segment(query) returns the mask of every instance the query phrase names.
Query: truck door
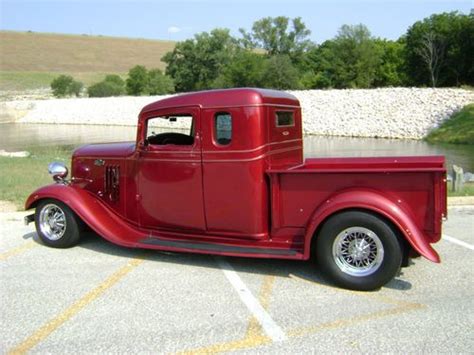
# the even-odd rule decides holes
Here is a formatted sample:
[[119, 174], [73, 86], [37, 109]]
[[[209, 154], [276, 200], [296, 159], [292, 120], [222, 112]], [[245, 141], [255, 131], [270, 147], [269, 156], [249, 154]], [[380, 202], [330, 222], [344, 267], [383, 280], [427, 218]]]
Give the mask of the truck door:
[[266, 153], [270, 147], [265, 145], [264, 114], [264, 107], [229, 107], [224, 109], [216, 108], [207, 108], [202, 110], [203, 158], [203, 178], [205, 194], [205, 203], [207, 230], [212, 233], [229, 235], [237, 238], [256, 239], [262, 239], [268, 237], [268, 186], [266, 180], [265, 165]]
[[145, 122], [145, 127], [142, 139], [144, 143], [139, 146], [139, 153], [136, 177], [138, 189], [137, 204], [139, 214], [140, 226], [148, 228], [163, 229], [206, 230], [204, 212], [202, 174], [200, 108], [194, 107], [192, 108], [169, 109], [153, 112]]

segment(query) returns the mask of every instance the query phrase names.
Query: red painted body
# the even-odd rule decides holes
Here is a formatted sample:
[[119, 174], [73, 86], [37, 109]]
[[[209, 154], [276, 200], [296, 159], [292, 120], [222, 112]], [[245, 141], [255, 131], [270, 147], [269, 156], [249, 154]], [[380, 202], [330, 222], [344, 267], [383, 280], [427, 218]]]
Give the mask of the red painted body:
[[[97, 233], [114, 243], [125, 246], [177, 251], [269, 258], [308, 259], [312, 241], [327, 218], [342, 211], [353, 209], [370, 211], [393, 224], [415, 252], [434, 262], [439, 262], [439, 256], [431, 245], [441, 238], [441, 221], [446, 215], [446, 189], [444, 157], [336, 158], [303, 160], [301, 108], [297, 99], [291, 95], [277, 91], [254, 89], [233, 89], [202, 92], [176, 96], [150, 104], [140, 111], [136, 142], [89, 145], [75, 150], [72, 160], [72, 179], [69, 185], [55, 184], [38, 189], [26, 201], [26, 210], [35, 207], [38, 201], [45, 198], [53, 198], [65, 202]], [[193, 117], [193, 145], [166, 144], [160, 145], [147, 144], [147, 121], [151, 118], [186, 114]], [[215, 116], [224, 113], [232, 118], [232, 138], [229, 144], [221, 145], [216, 140]], [[283, 111], [292, 115], [293, 124], [278, 126], [276, 116]]]

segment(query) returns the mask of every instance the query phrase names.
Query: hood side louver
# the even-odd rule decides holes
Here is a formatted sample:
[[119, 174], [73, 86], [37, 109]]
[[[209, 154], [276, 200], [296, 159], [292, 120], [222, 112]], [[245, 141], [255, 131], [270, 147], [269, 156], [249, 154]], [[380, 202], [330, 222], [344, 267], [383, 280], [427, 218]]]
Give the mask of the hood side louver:
[[120, 188], [119, 190], [120, 169], [118, 165], [109, 165], [105, 167], [105, 183], [104, 185], [105, 195], [110, 201], [114, 202], [119, 200], [119, 194]]

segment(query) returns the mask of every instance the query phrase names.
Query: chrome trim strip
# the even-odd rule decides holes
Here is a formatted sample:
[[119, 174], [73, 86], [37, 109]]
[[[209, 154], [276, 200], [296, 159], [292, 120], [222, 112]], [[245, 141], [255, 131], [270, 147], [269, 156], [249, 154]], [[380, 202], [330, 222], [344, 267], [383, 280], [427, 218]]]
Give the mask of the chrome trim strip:
[[262, 145], [255, 148], [244, 150], [229, 150], [209, 151], [203, 151], [202, 153], [210, 154], [214, 154], [214, 153], [218, 154], [227, 153], [248, 153], [257, 151], [266, 147], [275, 145], [279, 144], [283, 144], [295, 142], [300, 142], [303, 140], [301, 139], [293, 139], [291, 140], [287, 140], [279, 142], [273, 142]]
[[[251, 149], [233, 150], [221, 150], [217, 151], [203, 150], [202, 153], [208, 154], [212, 154], [235, 153], [249, 153], [257, 151], [267, 147], [280, 144], [284, 144], [296, 142], [302, 142], [302, 139], [291, 139], [287, 140], [278, 142], [273, 142], [262, 145]], [[172, 154], [174, 153], [179, 154], [200, 155], [200, 151], [169, 151], [171, 150], [161, 151], [158, 150], [154, 151], [145, 151], [145, 153], [159, 153]]]
[[252, 107], [280, 107], [296, 109], [294, 108], [300, 108], [300, 106], [295, 105], [275, 104], [265, 103], [263, 104], [256, 104], [240, 105], [220, 106], [203, 106], [202, 109], [210, 109], [233, 108]]
[[[231, 162], [249, 162], [259, 160], [272, 155], [288, 152], [301, 149], [301, 145], [296, 147], [294, 147], [279, 149], [267, 152], [252, 158], [242, 159], [203, 159], [202, 162], [205, 163]], [[202, 160], [191, 160], [169, 159], [156, 159], [147, 157], [143, 157], [142, 160], [155, 161], [175, 162], [180, 163], [200, 163]]]
[[139, 160], [154, 161], [172, 162], [181, 163], [201, 163], [201, 160], [191, 160], [173, 159], [161, 159], [157, 158], [157, 159], [146, 157], [144, 157]]
[[300, 145], [299, 147], [294, 147], [276, 150], [265, 153], [253, 158], [241, 159], [203, 159], [203, 164], [204, 162], [208, 163], [225, 162], [249, 162], [259, 160], [272, 155], [288, 152], [301, 149]]
[[[282, 107], [286, 108], [297, 109], [301, 107], [297, 105], [274, 104], [268, 103], [264, 103], [262, 104], [249, 104], [239, 105], [239, 104], [224, 106], [203, 106], [202, 104], [194, 105], [184, 104], [186, 105], [170, 106], [166, 106], [155, 108], [145, 111], [141, 111], [139, 114], [140, 119], [148, 119], [141, 116], [148, 116], [148, 115], [154, 112], [165, 110], [175, 109], [198, 108], [202, 110], [205, 109], [227, 109], [232, 108], [255, 107]], [[149, 104], [150, 106], [153, 102]]]
[[184, 154], [195, 155], [199, 155], [201, 154], [200, 151], [170, 151], [150, 150], [148, 151], [140, 151], [143, 153], [155, 154], [153, 153], [159, 154], [163, 153], [168, 154]]

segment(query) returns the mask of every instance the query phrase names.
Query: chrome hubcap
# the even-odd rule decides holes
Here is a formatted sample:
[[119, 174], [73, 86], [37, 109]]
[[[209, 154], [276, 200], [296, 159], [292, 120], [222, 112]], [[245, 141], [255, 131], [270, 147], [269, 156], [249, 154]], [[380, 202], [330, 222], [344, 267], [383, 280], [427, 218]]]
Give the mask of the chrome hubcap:
[[384, 251], [382, 243], [379, 237], [372, 231], [363, 227], [350, 227], [338, 234], [333, 244], [333, 257], [336, 264], [344, 273], [358, 277], [367, 276], [373, 274], [380, 266], [383, 259]]
[[43, 235], [50, 240], [55, 241], [60, 239], [64, 234], [66, 230], [66, 217], [64, 211], [58, 206], [54, 204], [47, 204], [41, 209], [39, 217], [39, 223], [40, 229]]

